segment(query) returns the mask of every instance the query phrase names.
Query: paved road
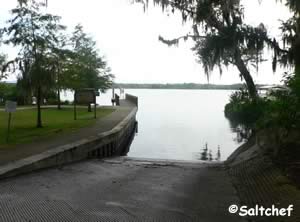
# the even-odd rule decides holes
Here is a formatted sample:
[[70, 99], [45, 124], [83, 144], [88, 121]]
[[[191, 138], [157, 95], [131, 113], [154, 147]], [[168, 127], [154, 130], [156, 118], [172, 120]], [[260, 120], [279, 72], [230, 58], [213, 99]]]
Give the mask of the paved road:
[[222, 164], [205, 164], [181, 162], [168, 162], [127, 158], [118, 158], [109, 160], [93, 160], [67, 166], [61, 169], [52, 169], [5, 180], [0, 182], [0, 221], [126, 221], [169, 221], [234, 222], [243, 220], [229, 214], [227, 210], [230, 205], [239, 202], [228, 176]]

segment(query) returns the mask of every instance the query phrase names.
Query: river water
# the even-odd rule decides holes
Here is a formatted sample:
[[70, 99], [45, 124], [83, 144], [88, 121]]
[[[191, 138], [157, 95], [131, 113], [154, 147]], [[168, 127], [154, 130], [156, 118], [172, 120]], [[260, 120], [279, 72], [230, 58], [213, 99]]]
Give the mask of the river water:
[[[205, 147], [207, 147], [207, 153], [211, 153], [211, 158], [224, 160], [241, 144], [237, 142], [237, 134], [231, 127], [230, 123], [224, 116], [224, 106], [229, 100], [229, 95], [233, 92], [226, 90], [183, 90], [149, 89], [125, 89], [125, 92], [139, 97], [139, 108], [137, 117], [138, 123], [138, 132], [131, 146], [128, 156], [132, 157], [153, 158], [187, 160], [195, 160], [200, 159]], [[97, 103], [101, 105], [110, 105], [110, 99], [113, 92], [109, 91], [97, 98]], [[71, 98], [70, 93], [66, 93], [65, 98]], [[221, 151], [218, 156], [218, 149]], [[115, 91], [119, 94], [118, 90]]]

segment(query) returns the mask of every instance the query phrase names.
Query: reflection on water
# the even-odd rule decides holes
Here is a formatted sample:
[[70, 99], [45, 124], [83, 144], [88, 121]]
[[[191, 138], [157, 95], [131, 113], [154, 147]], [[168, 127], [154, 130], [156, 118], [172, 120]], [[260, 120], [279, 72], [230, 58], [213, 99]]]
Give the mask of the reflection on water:
[[236, 134], [236, 137], [233, 139], [238, 143], [243, 143], [247, 142], [247, 141], [250, 137], [252, 133], [253, 132], [251, 128], [243, 124], [238, 123], [238, 122], [231, 119], [228, 119], [230, 126], [232, 132]]
[[134, 140], [134, 139], [138, 132], [138, 122], [136, 121], [132, 130], [129, 134], [128, 138], [124, 141], [123, 148], [122, 153], [121, 151], [121, 156], [127, 156], [130, 151], [130, 149], [131, 145]]

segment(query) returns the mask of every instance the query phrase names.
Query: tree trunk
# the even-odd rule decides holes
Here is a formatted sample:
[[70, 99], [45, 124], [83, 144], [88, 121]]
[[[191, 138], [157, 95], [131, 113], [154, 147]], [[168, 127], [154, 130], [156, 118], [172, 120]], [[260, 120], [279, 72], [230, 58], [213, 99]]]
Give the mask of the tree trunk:
[[92, 104], [88, 104], [88, 112], [92, 112], [91, 105]]
[[42, 97], [41, 92], [41, 88], [42, 87], [38, 86], [37, 95], [37, 128], [42, 128], [41, 110], [41, 103]]
[[60, 110], [61, 110], [61, 104], [60, 93], [60, 89], [58, 89], [57, 94], [57, 103], [58, 101], [57, 105], [57, 109]]
[[257, 90], [252, 77], [245, 64], [241, 57], [240, 51], [238, 49], [235, 55], [235, 64], [240, 72], [242, 76], [246, 83], [249, 95], [253, 101], [256, 101], [258, 97], [258, 95]]
[[[298, 74], [299, 76], [300, 68], [300, 56], [298, 52], [299, 52], [300, 48], [300, 36], [298, 36], [297, 41], [296, 39], [295, 44], [293, 48], [294, 48], [293, 50], [295, 58], [295, 65], [296, 75]], [[299, 26], [298, 33], [300, 32], [299, 28], [300, 30], [300, 28]]]
[[61, 110], [61, 106], [60, 91], [60, 67], [58, 64], [57, 77], [57, 88], [58, 86], [57, 91], [57, 101], [58, 99], [57, 103], [58, 101], [57, 108], [59, 110]]

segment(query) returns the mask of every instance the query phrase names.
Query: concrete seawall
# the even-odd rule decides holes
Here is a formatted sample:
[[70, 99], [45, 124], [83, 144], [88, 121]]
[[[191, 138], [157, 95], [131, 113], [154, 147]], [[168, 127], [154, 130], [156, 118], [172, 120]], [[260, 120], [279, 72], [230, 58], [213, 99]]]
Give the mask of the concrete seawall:
[[126, 96], [126, 100], [128, 100], [129, 101], [137, 107], [138, 107], [138, 97], [128, 94], [124, 95]]
[[[135, 103], [132, 104], [131, 100], [125, 101], [127, 104], [131, 104], [132, 109], [126, 118], [125, 118], [111, 130], [83, 139], [77, 141], [72, 143], [57, 147], [39, 154], [20, 160], [8, 164], [0, 168], [0, 179], [14, 176], [42, 169], [53, 167], [59, 167], [66, 164], [90, 158], [102, 158], [123, 155], [127, 153], [130, 145], [135, 133], [137, 125], [136, 119], [137, 107]], [[134, 96], [129, 95], [132, 100]]]

